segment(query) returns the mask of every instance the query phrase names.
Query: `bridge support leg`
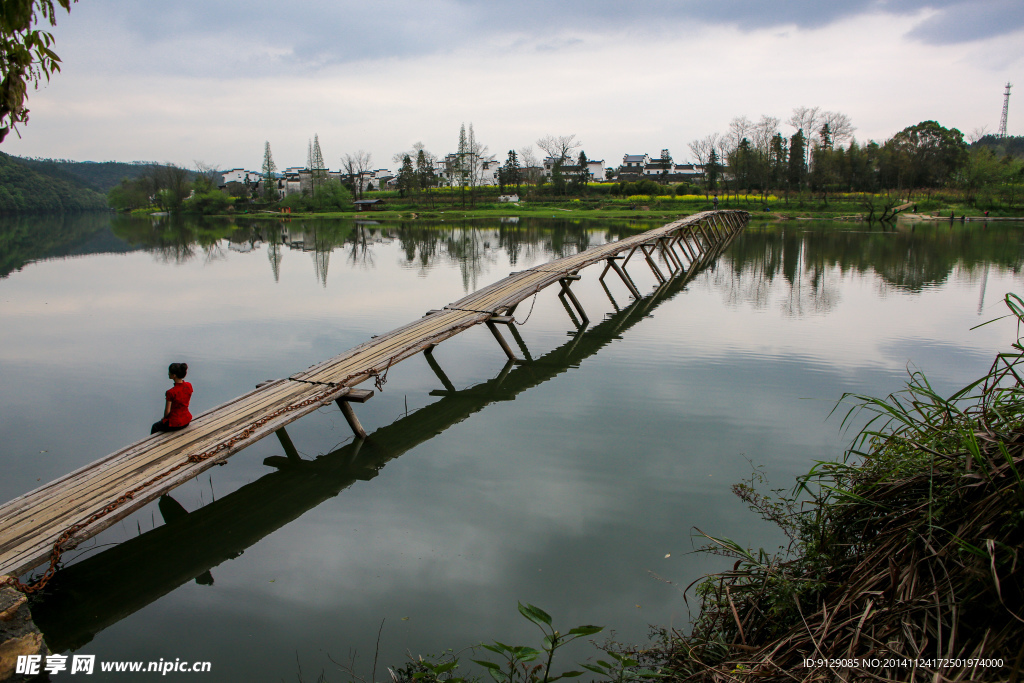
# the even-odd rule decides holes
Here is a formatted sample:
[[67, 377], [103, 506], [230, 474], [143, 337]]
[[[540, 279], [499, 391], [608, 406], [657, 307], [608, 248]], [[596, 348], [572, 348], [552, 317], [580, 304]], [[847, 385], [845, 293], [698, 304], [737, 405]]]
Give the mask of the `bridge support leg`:
[[351, 402], [355, 402], [364, 403], [375, 394], [372, 390], [366, 390], [350, 389], [348, 393], [336, 399], [336, 402], [353, 432], [361, 439], [365, 439], [367, 434], [358, 419], [351, 406]]
[[432, 352], [434, 347], [432, 344], [424, 350], [424, 356], [428, 364], [447, 391], [455, 392], [456, 388], [447, 376], [434, 357]]
[[274, 431], [284, 451], [287, 458], [290, 462], [302, 462], [302, 460], [284, 427], [282, 427]]
[[516, 325], [513, 322], [508, 325], [509, 330], [523, 354], [525, 360], [529, 361], [533, 360], [525, 343], [517, 329]]
[[[658, 279], [660, 283], [664, 283], [666, 279], [650, 255], [656, 247], [653, 243], [650, 245], [641, 245], [641, 249], [645, 257], [645, 259]], [[648, 246], [650, 246], [650, 251], [648, 250]]]
[[615, 311], [617, 313], [621, 312], [621, 309], [614, 298], [611, 292], [606, 283], [602, 280], [599, 280], [600, 283]]
[[505, 317], [499, 318], [496, 316], [484, 322], [503, 350], [510, 361], [514, 363], [519, 361], [497, 328], [495, 323], [507, 324], [511, 322], [511, 318]]
[[674, 273], [682, 270], [682, 266], [671, 249], [671, 243], [670, 239], [666, 237], [661, 237], [658, 241], [659, 246], [671, 272]]
[[680, 231], [675, 233], [669, 242], [669, 249], [670, 249], [680, 265], [680, 268], [685, 271], [690, 265], [683, 265], [683, 258], [685, 257], [692, 265], [692, 258], [687, 252], [681, 243], [682, 239], [682, 232]]
[[583, 324], [589, 323], [589, 319], [578, 300], [570, 288], [571, 282], [581, 279], [581, 275], [573, 274], [560, 279], [561, 289], [558, 296], [562, 298], [564, 304], [566, 296], [569, 299], [581, 318]]
[[616, 261], [622, 257], [617, 255], [608, 258], [606, 268], [610, 268], [617, 273], [636, 300], [642, 298], [640, 292], [628, 276]]

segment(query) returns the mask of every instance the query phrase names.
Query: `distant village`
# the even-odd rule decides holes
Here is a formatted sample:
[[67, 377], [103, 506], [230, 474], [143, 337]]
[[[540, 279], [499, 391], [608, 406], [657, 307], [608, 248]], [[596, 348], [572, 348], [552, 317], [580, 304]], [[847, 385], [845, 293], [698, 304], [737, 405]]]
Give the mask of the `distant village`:
[[[590, 160], [587, 164], [587, 173], [590, 182], [632, 182], [643, 179], [664, 183], [698, 183], [703, 176], [704, 166], [692, 164], [678, 164], [673, 161], [668, 149], [663, 149], [657, 158], [647, 154], [626, 154], [617, 168], [605, 166], [605, 160]], [[359, 192], [397, 189], [398, 176], [389, 169], [381, 168], [360, 172], [357, 178], [344, 171], [321, 170], [328, 178], [353, 185], [358, 182]], [[306, 167], [290, 167], [277, 174], [276, 183], [279, 198], [311, 190], [314, 171]], [[470, 173], [476, 186], [499, 186], [499, 160], [473, 155], [474, 170]], [[438, 185], [452, 187], [459, 185], [460, 179], [458, 154], [450, 154], [434, 162], [434, 172]], [[240, 168], [235, 168], [222, 173], [221, 187], [226, 188], [234, 182], [262, 192], [264, 179], [261, 173]], [[551, 182], [559, 159], [547, 156], [541, 165], [521, 168], [522, 178]], [[578, 176], [582, 170], [570, 160], [561, 163], [560, 171], [566, 176]]]

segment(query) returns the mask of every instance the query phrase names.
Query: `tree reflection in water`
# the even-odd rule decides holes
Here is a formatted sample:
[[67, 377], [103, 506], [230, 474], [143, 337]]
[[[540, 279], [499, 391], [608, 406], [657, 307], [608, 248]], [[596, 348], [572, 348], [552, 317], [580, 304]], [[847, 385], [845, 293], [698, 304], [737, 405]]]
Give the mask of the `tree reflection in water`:
[[1018, 274], [1024, 262], [1024, 238], [1017, 224], [914, 224], [891, 227], [845, 226], [830, 222], [806, 222], [751, 227], [740, 235], [716, 265], [710, 286], [723, 293], [728, 303], [748, 302], [758, 308], [766, 308], [777, 298], [783, 311], [794, 316], [831, 311], [839, 302], [839, 282], [847, 273], [876, 274], [886, 288], [914, 292], [942, 285], [956, 270], [980, 279], [991, 265]]

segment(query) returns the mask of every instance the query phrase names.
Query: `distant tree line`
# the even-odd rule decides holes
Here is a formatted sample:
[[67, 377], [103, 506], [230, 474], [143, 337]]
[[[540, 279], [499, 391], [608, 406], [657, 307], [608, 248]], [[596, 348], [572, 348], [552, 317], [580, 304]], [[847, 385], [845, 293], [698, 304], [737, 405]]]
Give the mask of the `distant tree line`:
[[881, 144], [873, 140], [861, 145], [853, 136], [854, 127], [844, 114], [800, 106], [787, 122], [796, 131], [787, 138], [779, 131], [780, 119], [764, 115], [756, 124], [745, 117], [734, 118], [725, 134], [715, 133], [690, 143], [690, 150], [704, 169], [703, 185], [707, 191], [718, 193], [759, 193], [764, 199], [769, 194], [813, 193], [827, 204], [830, 195], [841, 193], [890, 193], [894, 201], [905, 200], [942, 188], [959, 190], [970, 205], [1001, 203], [1012, 206], [1020, 202], [1024, 188], [1024, 138], [997, 138], [986, 136], [969, 146], [960, 131], [930, 120], [909, 126]]

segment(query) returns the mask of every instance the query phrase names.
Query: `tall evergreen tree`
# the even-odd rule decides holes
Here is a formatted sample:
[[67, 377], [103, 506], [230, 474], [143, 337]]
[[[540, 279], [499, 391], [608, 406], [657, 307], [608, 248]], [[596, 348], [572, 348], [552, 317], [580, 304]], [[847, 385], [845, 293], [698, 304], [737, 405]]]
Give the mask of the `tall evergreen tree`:
[[416, 173], [410, 156], [407, 153], [403, 158], [401, 167], [396, 178], [400, 196], [404, 197], [412, 193], [416, 185]]
[[769, 156], [769, 179], [770, 183], [773, 188], [779, 188], [783, 185], [786, 171], [788, 156], [788, 152], [787, 143], [780, 133], [776, 133], [771, 140]]
[[717, 189], [718, 179], [720, 175], [720, 164], [718, 155], [716, 150], [712, 149], [709, 155], [705, 170], [705, 174], [707, 181], [707, 189], [714, 191]]
[[519, 163], [518, 157], [515, 150], [509, 150], [507, 159], [504, 167], [503, 178], [506, 184], [515, 186], [518, 193], [522, 180], [522, 170]]
[[311, 197], [315, 198], [319, 189], [326, 182], [328, 175], [317, 134], [315, 134], [314, 139], [310, 146], [309, 159], [309, 169], [311, 176]]
[[803, 188], [806, 176], [805, 154], [806, 150], [806, 142], [803, 129], [799, 129], [790, 139], [789, 159], [787, 179], [788, 185], [793, 189], [799, 190]]
[[277, 189], [276, 172], [277, 168], [272, 156], [270, 144], [266, 140], [262, 172], [263, 182], [263, 196], [265, 201], [273, 201], [277, 199]]
[[578, 156], [577, 164], [578, 164], [577, 172], [574, 184], [577, 191], [581, 193], [585, 192], [589, 179], [588, 159], [585, 154], [585, 152], [581, 150]]
[[432, 155], [421, 148], [417, 151], [416, 166], [416, 187], [426, 193], [432, 204], [433, 200], [430, 190], [436, 183], [436, 176], [434, 168], [434, 159]]
[[470, 147], [467, 138], [465, 124], [463, 123], [460, 129], [457, 156], [457, 163], [455, 171], [460, 188], [461, 199], [463, 208], [465, 208], [465, 188], [469, 179]]

